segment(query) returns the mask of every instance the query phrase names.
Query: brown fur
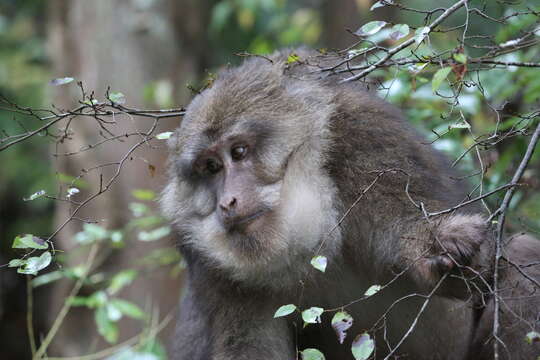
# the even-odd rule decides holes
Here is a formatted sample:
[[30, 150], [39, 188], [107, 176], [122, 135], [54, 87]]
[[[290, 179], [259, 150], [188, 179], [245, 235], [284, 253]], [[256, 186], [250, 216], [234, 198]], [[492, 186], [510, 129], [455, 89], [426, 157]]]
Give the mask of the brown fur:
[[[525, 234], [512, 236], [504, 249], [504, 257], [501, 261], [499, 289], [500, 301], [499, 355], [501, 359], [536, 359], [540, 354], [540, 341], [529, 344], [525, 341], [526, 335], [533, 331], [540, 332], [540, 240]], [[489, 296], [478, 323], [478, 328], [475, 334], [474, 344], [471, 351], [471, 359], [487, 360], [493, 358], [493, 343], [494, 301], [493, 297]]]
[[[297, 349], [312, 347], [321, 349], [328, 359], [353, 359], [350, 350], [352, 337], [368, 329], [377, 343], [376, 357], [381, 358], [401, 339], [417, 315], [425, 299], [417, 294], [427, 294], [446, 272], [452, 274], [431, 299], [414, 330], [394, 354], [403, 358], [420, 359], [465, 359], [473, 335], [474, 311], [465, 299], [470, 298], [470, 290], [460, 278], [463, 265], [484, 266], [492, 248], [487, 242], [490, 233], [473, 205], [454, 214], [426, 220], [418, 207], [420, 203], [430, 212], [456, 205], [466, 198], [466, 185], [451, 179], [454, 174], [445, 158], [424, 143], [396, 109], [354, 84], [339, 85], [334, 78], [323, 79], [313, 73], [319, 58], [310, 53], [299, 49], [300, 63], [286, 64], [287, 53], [274, 54], [271, 61], [260, 58], [249, 59], [242, 66], [225, 71], [212, 86], [194, 99], [181, 126], [171, 140], [171, 165], [170, 182], [163, 194], [162, 206], [181, 236], [180, 247], [189, 265], [189, 283], [181, 308], [176, 359], [293, 359]], [[344, 345], [338, 343], [328, 322], [330, 314], [323, 314], [323, 325], [310, 325], [304, 330], [297, 315], [273, 320], [272, 314], [281, 305], [293, 303], [303, 309], [313, 306], [335, 309], [361, 297], [368, 286], [390, 282], [400, 271], [405, 274], [372, 297], [346, 308], [355, 320]], [[226, 231], [220, 219], [219, 205], [223, 192], [234, 192], [238, 198], [238, 212], [264, 204], [268, 212], [258, 221], [256, 229], [247, 233]], [[250, 143], [250, 160], [234, 163], [218, 155], [225, 169], [213, 177], [200, 177], [192, 168], [205, 154], [224, 154], [235, 141]], [[328, 268], [323, 275], [308, 264], [319, 248], [328, 259]], [[389, 308], [383, 324], [372, 328]], [[345, 219], [337, 226], [341, 217], [350, 210]]]

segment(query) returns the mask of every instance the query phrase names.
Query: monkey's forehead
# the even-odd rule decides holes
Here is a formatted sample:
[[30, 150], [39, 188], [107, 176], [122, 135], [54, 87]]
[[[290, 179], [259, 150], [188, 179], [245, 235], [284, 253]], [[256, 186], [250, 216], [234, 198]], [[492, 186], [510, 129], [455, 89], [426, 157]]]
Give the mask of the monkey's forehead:
[[291, 76], [285, 63], [286, 57], [272, 62], [264, 59], [250, 59], [238, 67], [229, 69], [221, 73], [210, 87], [195, 97], [187, 109], [186, 114], [172, 145], [172, 150], [177, 152], [197, 150], [227, 136], [233, 136], [240, 133], [270, 133], [274, 135], [303, 140], [309, 135], [312, 128], [320, 128], [333, 110], [333, 105], [330, 105], [333, 92], [331, 88], [323, 88], [321, 82], [296, 76]]
[[281, 80], [270, 70], [263, 72], [258, 68], [259, 76], [257, 74], [245, 75], [243, 71], [230, 72], [224, 77], [217, 80], [213, 86], [197, 96], [188, 107], [186, 114], [179, 130], [180, 137], [184, 138], [201, 134], [207, 134], [211, 137], [221, 135], [235, 128], [244, 128], [251, 123], [261, 126], [262, 122], [275, 123], [302, 109], [302, 101], [289, 93], [283, 85]]

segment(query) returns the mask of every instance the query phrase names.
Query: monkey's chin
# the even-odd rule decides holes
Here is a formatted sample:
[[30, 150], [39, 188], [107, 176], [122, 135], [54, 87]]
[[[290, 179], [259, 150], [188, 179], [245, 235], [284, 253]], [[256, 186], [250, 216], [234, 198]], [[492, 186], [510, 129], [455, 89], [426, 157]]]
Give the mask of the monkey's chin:
[[248, 236], [250, 236], [256, 233], [261, 229], [263, 229], [265, 225], [264, 226], [267, 216], [267, 211], [261, 211], [232, 226], [229, 230], [230, 233], [236, 233]]

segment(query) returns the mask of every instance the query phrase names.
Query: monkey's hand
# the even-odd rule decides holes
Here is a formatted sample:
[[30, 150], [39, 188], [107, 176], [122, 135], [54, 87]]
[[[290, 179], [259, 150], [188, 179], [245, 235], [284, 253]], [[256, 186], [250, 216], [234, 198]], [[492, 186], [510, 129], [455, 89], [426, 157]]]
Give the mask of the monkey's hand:
[[492, 242], [487, 241], [489, 237], [489, 231], [484, 219], [479, 215], [454, 215], [445, 218], [436, 223], [434, 228], [430, 229], [432, 245], [427, 255], [419, 260], [416, 265], [416, 275], [419, 281], [430, 290], [440, 281], [441, 277], [448, 273], [447, 279], [441, 284], [437, 294], [465, 299], [471, 296], [479, 286], [483, 286], [481, 277], [483, 272], [489, 265], [489, 256]]

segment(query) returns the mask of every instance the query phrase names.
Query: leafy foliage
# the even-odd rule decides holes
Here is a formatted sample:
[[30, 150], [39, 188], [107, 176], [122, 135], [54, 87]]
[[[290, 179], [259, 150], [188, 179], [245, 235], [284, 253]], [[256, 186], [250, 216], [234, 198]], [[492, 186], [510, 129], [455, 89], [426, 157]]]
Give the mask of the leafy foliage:
[[[322, 32], [320, 14], [311, 7], [303, 7], [301, 3], [284, 0], [225, 0], [218, 3], [213, 9], [210, 26], [212, 39], [216, 48], [220, 49], [227, 48], [224, 53], [229, 54], [231, 50], [238, 52], [245, 51], [255, 54], [267, 54], [280, 47], [302, 44], [315, 45], [318, 41]], [[225, 60], [217, 58], [218, 64]]]

